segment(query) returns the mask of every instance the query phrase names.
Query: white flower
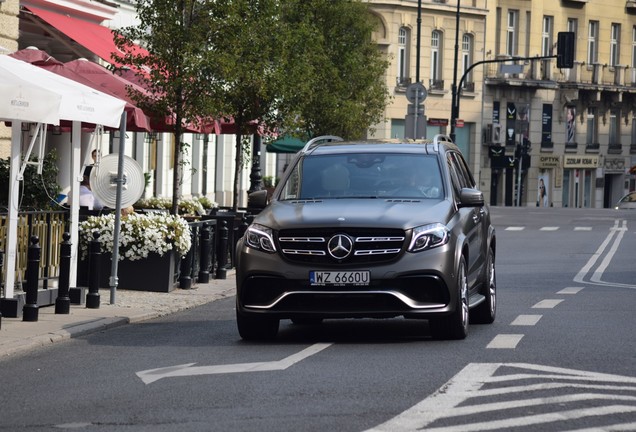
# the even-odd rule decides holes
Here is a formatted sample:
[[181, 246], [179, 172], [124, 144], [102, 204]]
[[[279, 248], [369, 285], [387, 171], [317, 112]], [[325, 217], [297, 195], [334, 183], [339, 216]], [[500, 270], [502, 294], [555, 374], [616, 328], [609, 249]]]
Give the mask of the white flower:
[[[136, 260], [147, 257], [151, 253], [162, 255], [169, 251], [174, 250], [183, 257], [189, 250], [191, 246], [191, 230], [186, 220], [181, 217], [167, 214], [140, 214], [134, 213], [121, 218], [119, 241], [120, 259], [126, 258], [130, 260]], [[113, 247], [114, 214], [98, 216], [91, 216], [85, 221], [80, 224], [80, 251], [83, 258], [87, 256], [89, 243], [93, 238], [93, 232], [100, 232], [99, 240], [102, 253], [112, 253]]]

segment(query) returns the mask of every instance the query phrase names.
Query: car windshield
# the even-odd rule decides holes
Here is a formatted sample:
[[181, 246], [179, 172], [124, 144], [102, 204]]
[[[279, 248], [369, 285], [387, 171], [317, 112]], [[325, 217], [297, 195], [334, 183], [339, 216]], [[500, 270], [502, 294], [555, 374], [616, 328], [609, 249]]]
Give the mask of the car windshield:
[[619, 202], [619, 203], [636, 202], [636, 191], [635, 193], [631, 193], [623, 197]]
[[308, 156], [300, 160], [284, 185], [280, 199], [285, 200], [303, 199], [376, 198], [435, 199], [442, 199], [444, 195], [443, 183], [437, 159], [434, 155], [370, 153], [350, 153], [346, 154], [318, 155]]

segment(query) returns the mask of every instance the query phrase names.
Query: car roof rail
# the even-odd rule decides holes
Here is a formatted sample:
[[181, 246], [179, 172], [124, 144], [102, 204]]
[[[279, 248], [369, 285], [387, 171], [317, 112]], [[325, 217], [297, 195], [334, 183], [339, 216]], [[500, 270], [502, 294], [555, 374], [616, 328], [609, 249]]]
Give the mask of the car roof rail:
[[332, 135], [325, 135], [321, 136], [315, 137], [307, 141], [307, 142], [301, 151], [303, 153], [308, 151], [317, 145], [323, 142], [344, 141], [344, 139], [338, 136]]
[[435, 150], [435, 151], [439, 151], [439, 143], [442, 142], [453, 143], [453, 142], [449, 136], [444, 134], [436, 134], [433, 138], [433, 142]]

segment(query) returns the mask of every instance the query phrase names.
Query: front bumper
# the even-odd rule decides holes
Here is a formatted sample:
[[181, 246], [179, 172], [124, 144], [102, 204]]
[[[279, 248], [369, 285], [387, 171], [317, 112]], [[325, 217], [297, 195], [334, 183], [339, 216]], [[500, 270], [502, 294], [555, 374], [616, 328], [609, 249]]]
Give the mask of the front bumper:
[[[237, 308], [242, 313], [264, 314], [282, 319], [303, 316], [330, 318], [349, 318], [406, 316], [410, 318], [426, 318], [451, 312], [456, 293], [453, 252], [449, 245], [415, 254], [405, 253], [391, 263], [366, 267], [362, 265], [342, 267], [335, 265], [328, 267], [286, 262], [280, 255], [265, 253], [244, 247], [239, 243], [237, 262]], [[341, 271], [370, 270], [371, 280], [369, 286], [311, 286], [308, 273], [313, 270], [336, 270]]]

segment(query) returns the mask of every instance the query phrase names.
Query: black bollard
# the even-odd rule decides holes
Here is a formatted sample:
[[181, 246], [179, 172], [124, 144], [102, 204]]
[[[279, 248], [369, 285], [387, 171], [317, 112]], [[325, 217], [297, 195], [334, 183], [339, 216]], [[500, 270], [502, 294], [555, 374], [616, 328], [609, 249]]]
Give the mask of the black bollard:
[[38, 296], [39, 268], [41, 253], [41, 249], [39, 245], [39, 238], [33, 235], [30, 239], [31, 244], [29, 245], [28, 252], [28, 260], [26, 272], [26, 295], [25, 304], [23, 307], [23, 321], [33, 322], [38, 321], [38, 314], [39, 312], [37, 302]]
[[227, 275], [227, 271], [226, 269], [228, 253], [227, 249], [228, 245], [228, 230], [226, 221], [221, 220], [221, 227], [219, 231], [219, 239], [217, 257], [218, 255], [218, 265], [216, 275], [216, 279], [226, 279]]
[[210, 277], [210, 241], [211, 243], [210, 229], [207, 223], [204, 223], [201, 230], [200, 239], [200, 258], [198, 278], [199, 283], [209, 283]]
[[[4, 251], [0, 251], [0, 276], [2, 276], [2, 270], [4, 265], [3, 252]], [[0, 330], [1, 328], [2, 318], [1, 307], [0, 310]], [[4, 280], [2, 279], [0, 279], [0, 280]]]
[[179, 288], [184, 289], [188, 289], [192, 288], [192, 267], [194, 264], [194, 251], [196, 243], [195, 234], [196, 230], [194, 225], [191, 226], [190, 235], [191, 243], [190, 249], [181, 260], [181, 265], [179, 268]]
[[70, 234], [67, 232], [63, 232], [63, 241], [60, 246], [60, 268], [59, 272], [58, 295], [55, 304], [55, 314], [70, 314], [70, 305], [69, 288], [71, 257], [71, 251]]
[[93, 240], [90, 241], [89, 246], [89, 274], [88, 279], [89, 291], [86, 297], [86, 308], [96, 309], [100, 307], [100, 301], [99, 286], [100, 276], [101, 248], [99, 239], [100, 233], [97, 231], [93, 231]]

